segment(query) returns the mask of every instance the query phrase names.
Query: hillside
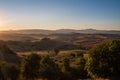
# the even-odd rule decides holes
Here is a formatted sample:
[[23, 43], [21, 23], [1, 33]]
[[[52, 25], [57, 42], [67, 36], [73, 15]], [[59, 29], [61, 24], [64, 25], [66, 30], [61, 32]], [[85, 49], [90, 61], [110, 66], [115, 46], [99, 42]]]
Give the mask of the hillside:
[[35, 29], [27, 29], [25, 30], [13, 30], [3, 31], [0, 33], [15, 33], [22, 34], [20, 33], [25, 34], [48, 34], [46, 35], [50, 34], [63, 33], [67, 34], [68, 33], [81, 33], [94, 34], [120, 34], [120, 31], [118, 30], [103, 30], [89, 29], [78, 30], [72, 29], [63, 29], [53, 30], [49, 30]]
[[9, 33], [0, 33], [0, 40], [9, 41], [9, 40], [14, 41], [22, 41], [33, 40], [31, 41], [36, 40], [34, 37], [31, 37], [24, 34], [11, 33], [7, 32]]
[[27, 51], [32, 51], [49, 50], [54, 49], [56, 48], [61, 50], [65, 50], [80, 49], [87, 50], [91, 48], [93, 46], [102, 42], [109, 40], [115, 39], [119, 39], [120, 37], [120, 31], [114, 31], [98, 30], [91, 29], [81, 30], [64, 29], [60, 29], [62, 30], [20, 30], [4, 31], [0, 33], [0, 39], [2, 43], [4, 43], [14, 51], [18, 52]]
[[13, 63], [20, 64], [20, 59], [17, 55], [16, 53], [15, 53], [6, 46], [5, 44], [1, 43], [0, 44], [0, 61], [5, 61], [6, 62]]
[[[13, 35], [17, 35], [16, 36], [12, 36], [15, 37], [12, 39], [13, 38], [8, 35], [10, 35], [11, 34], [6, 34], [8, 37], [9, 38], [2, 36], [2, 38], [8, 38], [5, 40], [3, 40], [1, 39], [0, 43], [4, 43], [14, 51], [18, 52], [21, 51], [19, 52], [26, 51], [35, 51], [46, 50], [50, 50], [56, 48], [61, 50], [65, 50], [80, 49], [88, 50], [89, 49], [93, 46], [100, 43], [104, 41], [115, 39], [116, 39], [120, 38], [120, 35], [116, 34], [86, 34], [76, 33], [62, 34], [58, 33], [60, 34], [52, 34], [48, 35], [38, 34], [28, 34], [22, 35], [24, 34], [18, 34], [20, 35], [15, 34]], [[16, 37], [17, 39], [18, 40], [14, 39]], [[11, 39], [9, 39], [10, 37]]]

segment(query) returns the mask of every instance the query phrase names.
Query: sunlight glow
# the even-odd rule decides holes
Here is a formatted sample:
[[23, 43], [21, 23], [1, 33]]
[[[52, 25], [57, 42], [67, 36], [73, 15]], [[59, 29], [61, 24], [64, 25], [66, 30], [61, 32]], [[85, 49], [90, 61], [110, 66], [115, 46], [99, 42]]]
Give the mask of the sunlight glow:
[[0, 29], [1, 27], [2, 25], [3, 27], [3, 21], [0, 17]]

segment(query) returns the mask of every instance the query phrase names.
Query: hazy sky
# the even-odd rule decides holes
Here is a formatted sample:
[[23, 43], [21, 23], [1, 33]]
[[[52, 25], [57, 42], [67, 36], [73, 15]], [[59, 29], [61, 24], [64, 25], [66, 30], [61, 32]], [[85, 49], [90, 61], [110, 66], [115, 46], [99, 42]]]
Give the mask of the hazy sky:
[[99, 29], [116, 30], [120, 30], [120, 0], [0, 0], [0, 30], [19, 29], [68, 29], [85, 29], [90, 28]]

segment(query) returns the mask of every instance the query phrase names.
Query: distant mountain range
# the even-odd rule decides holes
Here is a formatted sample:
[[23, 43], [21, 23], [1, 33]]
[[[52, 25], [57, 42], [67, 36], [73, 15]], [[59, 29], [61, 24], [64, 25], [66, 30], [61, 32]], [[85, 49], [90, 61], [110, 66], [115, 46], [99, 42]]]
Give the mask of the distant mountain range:
[[7, 33], [5, 32], [9, 33], [8, 32], [12, 33], [25, 34], [54, 34], [61, 33], [65, 34], [70, 33], [80, 33], [93, 34], [120, 34], [120, 30], [103, 30], [89, 29], [79, 30], [69, 29], [65, 29], [53, 30], [49, 30], [35, 29], [27, 29], [25, 30], [12, 30], [6, 31], [2, 31], [2, 33]]

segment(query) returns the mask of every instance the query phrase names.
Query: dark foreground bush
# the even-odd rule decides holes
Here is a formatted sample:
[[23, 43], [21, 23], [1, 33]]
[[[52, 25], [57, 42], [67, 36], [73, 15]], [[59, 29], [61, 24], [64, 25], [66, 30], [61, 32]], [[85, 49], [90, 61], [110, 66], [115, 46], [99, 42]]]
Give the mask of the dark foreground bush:
[[20, 70], [17, 65], [9, 63], [4, 62], [0, 62], [0, 80], [18, 80], [20, 72]]

